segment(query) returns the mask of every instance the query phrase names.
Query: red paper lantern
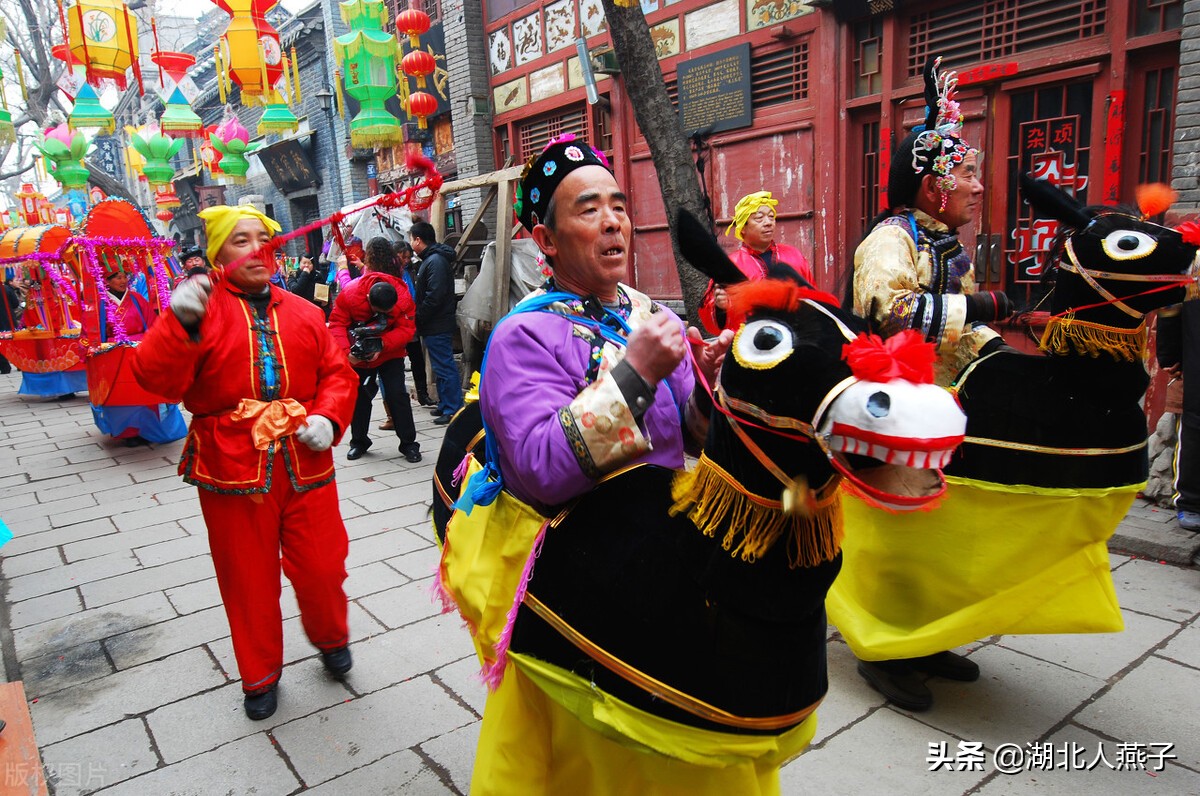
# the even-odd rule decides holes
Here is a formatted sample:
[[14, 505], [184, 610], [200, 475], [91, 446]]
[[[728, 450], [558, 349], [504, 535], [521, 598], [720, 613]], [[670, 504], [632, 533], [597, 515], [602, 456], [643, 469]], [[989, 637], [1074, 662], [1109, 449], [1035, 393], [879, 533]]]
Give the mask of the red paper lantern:
[[166, 209], [161, 209], [156, 212], [156, 218], [164, 222], [170, 222], [173, 218], [173, 211]]
[[427, 117], [432, 115], [437, 111], [438, 101], [433, 95], [423, 91], [416, 91], [409, 95], [407, 109], [410, 115], [418, 117], [418, 126], [423, 129], [427, 127]]
[[433, 74], [436, 68], [436, 62], [434, 56], [428, 52], [415, 49], [405, 55], [401, 63], [403, 71], [408, 75], [416, 78], [419, 89], [424, 90], [426, 86], [426, 76]]
[[419, 45], [418, 37], [429, 30], [431, 24], [429, 14], [416, 9], [410, 8], [408, 10], [398, 13], [396, 17], [396, 30], [409, 36], [411, 45], [415, 50]]

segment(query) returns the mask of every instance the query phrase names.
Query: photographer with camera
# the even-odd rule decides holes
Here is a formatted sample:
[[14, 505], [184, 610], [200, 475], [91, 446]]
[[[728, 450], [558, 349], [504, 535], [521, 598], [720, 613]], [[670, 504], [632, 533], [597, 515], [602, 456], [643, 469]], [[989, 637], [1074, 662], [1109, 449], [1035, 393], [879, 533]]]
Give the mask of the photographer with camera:
[[390, 242], [383, 238], [373, 238], [366, 247], [365, 274], [347, 284], [338, 294], [329, 322], [329, 328], [335, 340], [348, 357], [359, 378], [357, 398], [351, 426], [351, 444], [346, 458], [357, 461], [371, 446], [372, 441], [368, 435], [373, 400], [382, 384], [386, 404], [400, 442], [399, 450], [410, 463], [422, 461], [404, 375], [404, 357], [407, 345], [415, 333], [414, 304], [405, 283], [387, 272], [394, 259]]

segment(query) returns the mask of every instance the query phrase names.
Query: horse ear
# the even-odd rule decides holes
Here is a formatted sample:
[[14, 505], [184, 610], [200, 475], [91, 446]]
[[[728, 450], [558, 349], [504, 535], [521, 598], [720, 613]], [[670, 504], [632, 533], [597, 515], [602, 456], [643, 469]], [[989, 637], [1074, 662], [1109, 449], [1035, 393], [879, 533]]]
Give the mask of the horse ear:
[[686, 209], [680, 208], [676, 215], [677, 232], [681, 254], [697, 269], [721, 285], [733, 284], [744, 281], [746, 277], [731, 260], [708, 228]]
[[1044, 180], [1035, 179], [1030, 175], [1023, 173], [1019, 175], [1020, 188], [1025, 199], [1037, 212], [1050, 216], [1075, 229], [1081, 229], [1087, 226], [1092, 218], [1085, 210], [1085, 206], [1074, 197]]

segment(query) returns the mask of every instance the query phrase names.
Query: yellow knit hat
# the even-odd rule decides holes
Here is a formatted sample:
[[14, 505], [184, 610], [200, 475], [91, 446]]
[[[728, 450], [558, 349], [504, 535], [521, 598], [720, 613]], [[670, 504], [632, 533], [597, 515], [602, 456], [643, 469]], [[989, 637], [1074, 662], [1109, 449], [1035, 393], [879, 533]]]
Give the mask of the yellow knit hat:
[[275, 221], [250, 205], [229, 206], [225, 205], [218, 205], [201, 210], [197, 215], [204, 220], [207, 245], [206, 251], [209, 262], [216, 266], [216, 256], [239, 221], [246, 218], [255, 218], [262, 222], [268, 231], [273, 235], [281, 231], [281, 226]]

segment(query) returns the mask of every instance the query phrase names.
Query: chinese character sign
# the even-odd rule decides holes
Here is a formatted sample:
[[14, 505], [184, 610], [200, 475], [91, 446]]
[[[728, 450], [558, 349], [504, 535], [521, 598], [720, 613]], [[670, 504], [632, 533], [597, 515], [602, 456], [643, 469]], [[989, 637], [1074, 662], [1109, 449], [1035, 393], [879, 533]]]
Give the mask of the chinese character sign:
[[[1020, 124], [1016, 145], [1018, 170], [1047, 181], [1075, 196], [1083, 197], [1089, 179], [1080, 164], [1077, 151], [1080, 146], [1080, 118], [1076, 115], [1037, 120]], [[1038, 282], [1042, 276], [1044, 255], [1049, 250], [1058, 231], [1058, 222], [1051, 219], [1033, 218], [1031, 208], [1018, 202], [1011, 229], [1011, 245], [1007, 260], [1015, 269], [1015, 282]]]

